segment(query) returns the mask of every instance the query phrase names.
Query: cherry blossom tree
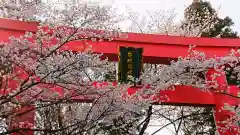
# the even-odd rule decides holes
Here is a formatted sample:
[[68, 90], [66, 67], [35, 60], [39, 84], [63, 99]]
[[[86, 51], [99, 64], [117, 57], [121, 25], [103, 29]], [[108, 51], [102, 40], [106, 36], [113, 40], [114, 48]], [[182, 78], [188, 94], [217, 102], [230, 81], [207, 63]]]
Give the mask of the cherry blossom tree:
[[[132, 22], [130, 26], [129, 27], [129, 31], [131, 32], [144, 33], [155, 34], [166, 35], [179, 36], [196, 37], [200, 37], [202, 32], [206, 32], [213, 28], [214, 26], [217, 22], [216, 18], [217, 12], [216, 13], [209, 16], [203, 20], [194, 24], [193, 25], [191, 19], [180, 20], [180, 22], [175, 20], [177, 14], [176, 14], [174, 9], [165, 10], [151, 11], [146, 11], [146, 15], [141, 15], [135, 12], [128, 8], [127, 9], [128, 13], [129, 13], [128, 17]], [[191, 15], [194, 15], [199, 13], [196, 11], [188, 11], [192, 13]], [[186, 16], [186, 18], [191, 18], [191, 16]], [[206, 11], [206, 14], [209, 14], [209, 11]], [[201, 23], [204, 22], [204, 24]]]
[[[115, 69], [114, 64], [107, 61], [107, 59], [103, 60], [100, 54], [95, 54], [91, 52], [91, 45], [87, 42], [100, 42], [103, 40], [110, 40], [114, 37], [121, 36], [116, 25], [118, 21], [110, 7], [104, 7], [88, 4], [78, 0], [72, 1], [62, 1], [58, 3], [45, 3], [37, 2], [25, 3], [21, 0], [18, 6], [13, 8], [11, 4], [17, 1], [2, 1], [3, 16], [12, 19], [26, 20], [39, 19], [40, 25], [36, 33], [26, 32], [25, 36], [17, 37], [10, 37], [9, 43], [1, 43], [1, 97], [0, 101], [1, 109], [1, 122], [11, 123], [14, 128], [10, 128], [6, 125], [2, 125], [2, 134], [19, 133], [26, 131], [35, 131], [41, 134], [96, 134], [102, 132], [120, 132], [115, 129], [122, 129], [119, 134], [123, 133], [132, 134], [137, 132], [134, 123], [136, 118], [131, 115], [142, 115], [144, 112], [144, 106], [148, 106], [149, 102], [128, 100], [124, 100], [123, 95], [130, 85], [105, 86], [101, 87], [95, 85], [106, 73]], [[29, 112], [37, 110], [37, 125], [33, 126], [33, 123], [14, 122], [14, 117], [28, 114]], [[91, 104], [69, 104], [76, 100], [87, 101], [86, 96], [90, 98]], [[72, 51], [71, 42], [79, 42], [79, 46], [74, 46], [79, 52]], [[35, 107], [22, 112], [22, 108], [35, 105]], [[26, 9], [27, 6], [32, 6], [34, 9]], [[124, 124], [119, 123], [118, 119], [124, 121]], [[64, 7], [57, 7], [58, 4]], [[65, 108], [71, 108], [71, 111]], [[128, 125], [128, 129], [124, 128]]]
[[36, 14], [38, 10], [39, 6], [37, 5], [41, 5], [43, 4], [41, 0], [2, 0], [0, 3], [0, 16], [6, 18], [16, 19], [23, 20], [36, 20]]
[[[146, 92], [153, 97], [161, 90], [168, 89], [176, 84], [187, 85], [200, 88], [204, 90], [209, 90], [209, 85], [206, 85], [204, 74], [209, 68], [214, 68], [239, 61], [238, 52], [234, 51], [231, 55], [221, 58], [207, 58], [204, 53], [198, 52], [190, 48], [189, 52], [189, 56], [179, 59], [169, 65], [145, 65], [145, 69], [141, 77], [143, 86], [147, 85], [151, 85], [151, 89], [144, 87], [135, 95], [128, 97], [124, 94], [131, 85], [127, 84], [121, 84], [102, 86], [97, 83], [102, 81], [104, 75], [115, 70], [114, 64], [102, 59], [101, 54], [95, 54], [91, 52], [91, 42], [100, 42], [103, 40], [111, 40], [113, 37], [121, 35], [117, 26], [119, 19], [110, 8], [87, 4], [79, 0], [68, 1], [64, 1], [49, 3], [44, 2], [36, 3], [31, 3], [33, 12], [27, 12], [22, 15], [18, 12], [24, 10], [24, 2], [13, 12], [7, 11], [4, 17], [23, 20], [38, 20], [41, 22], [37, 32], [33, 33], [27, 32], [23, 37], [12, 37], [8, 43], [2, 43], [0, 52], [1, 62], [1, 89], [2, 95], [0, 99], [1, 113], [0, 119], [4, 122], [16, 116], [14, 115], [23, 115], [31, 111], [19, 112], [18, 110], [26, 106], [35, 105], [37, 123], [35, 127], [30, 123], [15, 123], [15, 128], [10, 129], [5, 125], [1, 126], [4, 130], [2, 134], [27, 131], [25, 130], [35, 131], [39, 134], [96, 134], [100, 133], [107, 134], [144, 134], [153, 113], [161, 115], [163, 110], [159, 109], [154, 110], [151, 104], [153, 100], [145, 99], [141, 98], [141, 94]], [[148, 19], [157, 19], [150, 21], [149, 26], [144, 24], [144, 29], [139, 25], [135, 27], [143, 33], [164, 33], [169, 35], [198, 36], [201, 31], [206, 31], [210, 28], [209, 23], [214, 23], [211, 18], [206, 20], [207, 25], [192, 26], [187, 22], [182, 25], [175, 25], [172, 19], [175, 15], [171, 14], [170, 18], [164, 17], [165, 23], [161, 24], [155, 16], [160, 14], [155, 13]], [[73, 103], [85, 97], [92, 97], [91, 104], [87, 104]], [[175, 130], [179, 132], [179, 122], [183, 116], [174, 120], [169, 119], [170, 122], [175, 124]], [[78, 52], [73, 51], [71, 47], [71, 42], [79, 42]], [[239, 68], [233, 68], [237, 72]], [[180, 113], [184, 111], [181, 107]], [[137, 97], [142, 100], [136, 100]], [[149, 32], [144, 30], [152, 30]], [[214, 85], [210, 87], [218, 87]], [[235, 112], [239, 110], [232, 110]]]
[[[206, 18], [202, 19], [197, 11], [189, 9], [186, 11], [192, 14], [186, 14], [186, 19], [179, 23], [174, 21], [176, 14], [173, 9], [167, 11], [163, 10], [152, 12], [147, 11], [146, 15], [141, 15], [128, 9], [129, 14], [129, 18], [132, 22], [129, 31], [133, 32], [155, 34], [170, 35], [177, 36], [181, 36], [200, 37], [202, 33], [206, 33], [213, 29], [214, 26], [218, 23], [217, 18], [217, 12], [210, 12], [209, 9], [205, 8], [204, 11]], [[181, 85], [188, 85], [201, 88], [202, 89], [207, 89], [205, 82], [205, 76], [206, 71], [210, 68], [215, 68], [212, 66], [220, 64], [215, 60], [219, 58], [206, 59], [205, 54], [201, 52], [194, 51], [190, 48], [191, 57], [181, 58], [174, 62], [169, 65], [156, 65], [146, 64], [144, 70], [148, 74], [144, 80], [146, 81], [152, 77], [156, 82], [150, 85], [154, 86], [158, 85], [162, 87], [156, 89], [164, 89], [176, 84]], [[194, 116], [195, 112], [205, 113], [203, 108], [181, 107], [175, 107], [170, 106], [166, 107], [160, 106], [154, 106], [154, 110], [152, 114], [151, 119], [155, 123], [162, 123], [158, 125], [159, 129], [158, 129], [152, 134], [157, 134], [160, 130], [167, 126], [172, 125], [172, 129], [174, 129], [176, 134], [180, 134], [181, 130], [185, 128], [183, 123], [184, 119], [190, 119]], [[187, 15], [199, 16], [199, 18], [194, 18], [198, 20], [195, 20], [192, 16]], [[186, 69], [181, 69], [180, 65], [182, 65]], [[168, 122], [166, 124], [162, 124], [164, 120]], [[207, 124], [204, 128], [204, 130], [207, 131]], [[224, 64], [230, 63], [230, 58], [229, 60]], [[199, 60], [198, 56], [203, 61], [197, 61]], [[168, 76], [173, 73], [172, 77]], [[192, 111], [192, 115], [188, 113]], [[213, 65], [209, 66], [210, 62]], [[220, 59], [226, 59], [226, 57]], [[224, 65], [222, 62], [220, 65]], [[170, 68], [174, 66], [174, 69]], [[194, 21], [194, 23], [191, 22]]]

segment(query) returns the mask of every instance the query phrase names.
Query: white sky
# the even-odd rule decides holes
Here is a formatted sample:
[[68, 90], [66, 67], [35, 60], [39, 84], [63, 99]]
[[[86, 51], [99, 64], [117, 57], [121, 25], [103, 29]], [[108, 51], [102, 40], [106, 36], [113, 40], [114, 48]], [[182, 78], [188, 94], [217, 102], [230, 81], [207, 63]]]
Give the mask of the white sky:
[[[192, 3], [193, 0], [113, 0], [115, 5], [119, 8], [120, 11], [124, 12], [125, 10], [125, 6], [127, 6], [136, 12], [143, 13], [147, 10], [156, 11], [154, 10], [165, 9], [173, 9], [174, 7], [176, 14], [177, 12], [177, 16], [176, 20], [180, 20], [183, 19], [184, 10], [188, 5]], [[240, 0], [207, 0], [210, 1], [212, 5], [215, 9], [219, 9], [218, 12], [219, 12], [219, 16], [222, 17], [228, 16], [233, 19], [233, 21], [235, 24], [234, 29], [238, 31], [240, 34], [240, 16], [238, 12], [236, 11], [239, 7], [240, 3]], [[157, 133], [157, 135], [172, 135], [171, 129], [173, 128], [169, 127], [167, 127], [169, 128], [161, 131], [162, 132]], [[148, 128], [148, 132], [151, 133], [155, 131], [159, 127], [150, 127], [152, 128]], [[101, 0], [101, 2], [107, 3], [112, 2], [112, 0]], [[95, 0], [90, 0], [93, 1]]]
[[[152, 11], [162, 9], [173, 9], [174, 7], [176, 14], [177, 12], [177, 18], [175, 19], [179, 20], [183, 18], [183, 15], [185, 7], [192, 3], [193, 0], [101, 0], [101, 2], [106, 3], [113, 3], [118, 6], [119, 10], [124, 12], [125, 8], [125, 5], [129, 7], [134, 11], [141, 13], [143, 13], [147, 10], [151, 10]], [[220, 16], [222, 17], [229, 16], [232, 18], [235, 24], [234, 29], [240, 32], [240, 19], [239, 14], [236, 10], [238, 9], [240, 4], [240, 0], [207, 0], [210, 1], [212, 5], [215, 9], [219, 9], [218, 11]], [[97, 1], [95, 0], [89, 0], [92, 1]]]
[[[154, 11], [161, 9], [166, 9], [166, 10], [174, 8], [177, 15], [176, 21], [183, 19], [184, 10], [188, 5], [192, 3], [193, 0], [106, 0], [101, 0], [101, 2], [106, 3], [113, 3], [113, 1], [114, 1], [114, 5], [116, 5], [119, 9], [119, 10], [123, 12], [126, 11], [125, 6], [127, 6], [136, 12], [143, 13], [147, 10]], [[240, 0], [208, 0], [217, 11], [218, 9], [219, 16], [222, 17], [228, 16], [233, 19], [234, 24], [235, 22], [234, 29], [237, 30], [240, 34], [240, 16], [238, 12], [236, 11], [239, 7], [240, 3]], [[172, 127], [168, 127], [168, 128], [161, 131], [162, 132], [157, 133], [157, 135], [170, 135], [174, 134], [171, 131]], [[152, 133], [157, 129], [160, 127], [150, 127], [152, 128], [148, 128], [148, 133]], [[90, 0], [93, 1], [95, 0]]]
[[[160, 9], [164, 9], [166, 10], [170, 9], [174, 9], [177, 14], [176, 22], [177, 21], [179, 21], [183, 19], [184, 10], [188, 5], [192, 3], [193, 0], [88, 0], [93, 2], [100, 1], [105, 4], [113, 4], [118, 7], [120, 12], [126, 12], [125, 6], [127, 6], [133, 10], [135, 12], [141, 13], [143, 14], [146, 10], [151, 11], [155, 11]], [[235, 23], [234, 28], [236, 30], [240, 33], [240, 16], [236, 9], [238, 9], [240, 4], [240, 0], [208, 0], [217, 11], [218, 9], [219, 16], [222, 17], [229, 16], [233, 21]], [[167, 129], [160, 131], [162, 132], [157, 133], [157, 135], [172, 135], [171, 129], [173, 128], [169, 127]], [[152, 128], [148, 128], [148, 133], [152, 133], [157, 129], [160, 127], [150, 127]], [[123, 25], [128, 26], [128, 23]]]

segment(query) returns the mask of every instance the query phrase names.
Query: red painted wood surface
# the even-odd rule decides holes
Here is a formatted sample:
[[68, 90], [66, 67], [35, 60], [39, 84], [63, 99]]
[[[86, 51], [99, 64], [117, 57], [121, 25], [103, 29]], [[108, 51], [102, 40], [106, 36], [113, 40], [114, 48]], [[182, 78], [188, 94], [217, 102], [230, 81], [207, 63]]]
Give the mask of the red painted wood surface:
[[[29, 130], [30, 129], [34, 128], [35, 118], [35, 106], [26, 106], [21, 108], [15, 111], [19, 112], [15, 114], [17, 115], [16, 116], [11, 118], [9, 123], [10, 127], [9, 126], [10, 131], [12, 131], [16, 130], [16, 132], [11, 134], [12, 135], [23, 135], [21, 134], [28, 135], [34, 135], [34, 132]], [[25, 130], [17, 130], [20, 129], [28, 129], [24, 131]]]
[[[224, 109], [225, 104], [227, 104], [231, 106], [240, 105], [240, 99], [238, 96], [239, 91], [240, 93], [240, 88], [239, 88], [236, 86], [228, 86], [227, 83], [226, 77], [224, 73], [224, 72], [215, 71], [214, 69], [209, 69], [205, 77], [207, 82], [210, 81], [215, 80], [218, 85], [219, 86], [214, 89], [211, 89], [214, 99], [215, 104], [214, 111], [214, 116], [217, 128], [220, 135], [238, 135], [236, 134], [240, 133], [240, 127], [232, 124], [234, 124], [234, 121], [228, 121], [228, 123], [222, 123], [224, 122], [230, 118], [234, 118], [232, 117], [237, 115], [235, 113], [228, 110], [224, 110], [223, 107]], [[214, 79], [214, 73], [221, 73], [221, 75]], [[213, 84], [208, 84], [211, 85]]]
[[[149, 63], [168, 63], [169, 60], [178, 58], [180, 56], [187, 56], [188, 45], [197, 45], [197, 50], [205, 52], [208, 57], [217, 56], [224, 56], [230, 52], [228, 50], [238, 48], [240, 45], [240, 39], [224, 39], [184, 37], [167, 36], [157, 35], [144, 34], [128, 33], [128, 38], [117, 38], [110, 42], [106, 41], [98, 43], [93, 42], [89, 41], [93, 47], [93, 51], [99, 53], [103, 53], [111, 59], [109, 60], [117, 60], [118, 46], [123, 46], [142, 47], [144, 50], [143, 57], [144, 55], [144, 62]], [[214, 106], [215, 110], [215, 120], [224, 120], [228, 117], [233, 115], [231, 112], [227, 111], [218, 112], [223, 107], [223, 103], [228, 103], [234, 105], [239, 105], [239, 99], [217, 93], [216, 91], [208, 92], [204, 92], [198, 89], [187, 86], [176, 86], [176, 91], [161, 91], [160, 96], [162, 102], [170, 104], [189, 105], [199, 106], [204, 105], [210, 105]], [[27, 31], [36, 32], [38, 23], [27, 23], [23, 22], [4, 19], [0, 19], [0, 41], [8, 41], [9, 36], [21, 36]], [[230, 93], [235, 93], [239, 92], [239, 89], [233, 86], [227, 88], [226, 85], [222, 85], [218, 90], [222, 90], [226, 91]], [[24, 120], [32, 121], [32, 118], [33, 114], [27, 114], [20, 117], [22, 118], [15, 117], [19, 121], [26, 121]], [[81, 42], [73, 42], [69, 44], [69, 48], [77, 52], [79, 48], [77, 46], [81, 45]], [[238, 127], [231, 127], [230, 130], [224, 133], [219, 131], [222, 135], [236, 135], [236, 132], [232, 132]], [[225, 84], [226, 81], [223, 76], [219, 80], [219, 84]], [[206, 77], [207, 79], [211, 79], [211, 75], [215, 72], [210, 70], [208, 75]], [[130, 87], [129, 92], [131, 93], [137, 90]], [[220, 127], [226, 127], [227, 125], [216, 123]], [[79, 97], [73, 100], [82, 101], [82, 97]], [[164, 97], [167, 96], [168, 100], [163, 101], [162, 97]]]
[[[212, 93], [208, 91], [204, 91], [198, 88], [194, 88], [190, 86], [184, 86], [178, 85], [173, 87], [175, 88], [171, 90], [160, 90], [160, 93], [153, 98], [157, 105], [158, 104], [164, 104], [179, 105], [198, 106], [214, 106], [215, 104], [214, 97]], [[131, 95], [132, 95], [137, 92], [139, 88], [134, 87], [130, 87], [128, 90], [128, 94]], [[145, 95], [141, 98], [145, 98], [147, 99], [150, 97]]]
[[[240, 101], [239, 98], [230, 97], [230, 96], [223, 94], [218, 93], [214, 93], [215, 102], [214, 113], [216, 124], [218, 127], [218, 131], [220, 134], [221, 135], [236, 135], [240, 133], [240, 127], [236, 125], [230, 125], [233, 123], [238, 122], [232, 118], [237, 115], [233, 112], [226, 110], [221, 109], [224, 107], [226, 103], [232, 106], [239, 105], [240, 105]], [[235, 86], [229, 86], [227, 90], [228, 93], [234, 96], [237, 96], [237, 92], [240, 92], [240, 89]], [[229, 124], [225, 122], [229, 122], [231, 124]]]
[[[173, 36], [157, 35], [145, 34], [130, 33], [122, 35], [127, 35], [127, 37], [123, 36], [122, 38], [116, 38], [112, 41], [105, 41], [96, 43], [90, 42], [93, 47], [93, 51], [99, 53], [104, 53], [104, 55], [109, 57], [110, 60], [117, 60], [118, 48], [120, 46], [124, 46], [141, 47], [145, 50], [143, 54], [145, 63], [168, 63], [170, 60], [178, 58], [180, 56], [185, 56], [189, 53], [187, 52], [189, 45], [197, 45], [197, 50], [205, 52], [208, 57], [217, 56], [224, 56], [229, 53], [230, 49], [235, 49], [240, 47], [240, 39], [229, 39], [209, 38], [187, 37]], [[38, 22], [23, 22], [4, 19], [0, 19], [0, 35], [1, 41], [8, 40], [8, 36], [19, 36], [23, 34], [27, 31], [35, 32], [37, 30]], [[75, 41], [71, 43], [70, 48], [76, 51], [80, 48], [77, 47], [83, 43]]]

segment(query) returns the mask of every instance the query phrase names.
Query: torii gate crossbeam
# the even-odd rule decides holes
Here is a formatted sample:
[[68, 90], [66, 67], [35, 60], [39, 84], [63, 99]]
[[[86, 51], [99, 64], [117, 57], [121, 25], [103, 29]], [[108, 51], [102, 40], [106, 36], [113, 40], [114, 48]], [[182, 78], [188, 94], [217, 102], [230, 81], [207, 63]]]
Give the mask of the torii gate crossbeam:
[[[140, 48], [144, 48], [143, 59], [145, 63], [168, 64], [170, 60], [176, 59], [180, 56], [186, 56], [189, 45], [197, 45], [199, 51], [205, 52], [208, 57], [219, 56], [224, 56], [228, 54], [230, 50], [240, 47], [240, 39], [224, 39], [204, 38], [186, 37], [168, 36], [156, 35], [144, 34], [128, 33], [126, 38], [116, 38], [112, 41], [105, 41], [98, 43], [89, 41], [92, 46], [94, 52], [98, 53], [102, 53], [112, 61], [117, 61], [118, 49], [119, 46], [128, 46]], [[162, 102], [170, 104], [186, 105], [201, 106], [213, 106], [215, 109], [215, 119], [220, 121], [225, 119], [232, 115], [232, 113], [227, 111], [218, 112], [223, 106], [224, 103], [229, 103], [233, 105], [239, 104], [239, 99], [216, 93], [212, 92], [204, 92], [199, 89], [194, 88], [187, 86], [176, 86], [176, 91], [161, 91], [160, 96], [165, 95], [169, 97], [169, 100], [165, 101], [163, 100]], [[31, 23], [4, 19], [0, 19], [0, 41], [8, 41], [9, 36], [15, 36], [17, 37], [23, 35], [26, 31], [35, 32], [37, 29], [38, 23], [34, 22]], [[234, 127], [225, 132], [221, 132], [219, 127], [219, 132], [223, 135], [236, 135], [235, 129], [240, 130], [239, 127]], [[230, 86], [227, 91], [235, 96], [240, 91], [236, 86]], [[28, 120], [34, 122], [34, 113], [30, 113], [27, 118], [23, 115], [18, 121], [24, 121]], [[74, 51], [78, 51], [78, 49], [74, 46], [81, 43], [76, 41], [69, 44], [70, 49]], [[217, 122], [217, 126], [226, 127], [226, 125]], [[129, 94], [133, 93], [137, 89], [129, 89]], [[223, 75], [220, 80], [226, 80]], [[33, 132], [28, 132], [29, 135], [33, 135]], [[209, 72], [210, 75], [214, 72]]]

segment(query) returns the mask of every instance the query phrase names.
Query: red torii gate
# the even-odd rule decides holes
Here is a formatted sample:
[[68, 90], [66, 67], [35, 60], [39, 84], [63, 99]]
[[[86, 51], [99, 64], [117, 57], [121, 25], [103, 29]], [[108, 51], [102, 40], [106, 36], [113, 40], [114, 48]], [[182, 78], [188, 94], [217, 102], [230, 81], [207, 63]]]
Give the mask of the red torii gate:
[[[118, 46], [124, 46], [135, 47], [144, 49], [143, 56], [143, 60], [145, 63], [164, 64], [169, 64], [170, 60], [176, 59], [180, 56], [186, 56], [189, 45], [196, 45], [199, 51], [204, 52], [208, 57], [219, 56], [224, 56], [228, 54], [231, 49], [238, 48], [240, 43], [240, 39], [224, 39], [204, 38], [186, 37], [168, 36], [158, 35], [144, 34], [128, 33], [126, 38], [116, 38], [112, 41], [94, 42], [90, 41], [94, 52], [98, 53], [102, 53], [112, 61], [117, 61], [118, 51]], [[216, 121], [222, 121], [227, 119], [234, 114], [228, 111], [220, 111], [224, 105], [224, 103], [228, 103], [231, 105], [240, 105], [240, 99], [232, 97], [216, 92], [204, 92], [199, 89], [188, 86], [176, 86], [176, 91], [163, 91], [159, 93], [162, 95], [166, 95], [169, 99], [161, 102], [172, 104], [198, 106], [210, 106], [214, 107], [215, 111], [214, 112]], [[34, 22], [24, 22], [4, 19], [0, 19], [0, 41], [8, 41], [9, 36], [15, 36], [17, 37], [23, 35], [26, 31], [35, 32], [37, 29], [38, 23]], [[239, 132], [240, 127], [233, 126], [225, 132], [220, 131], [223, 128], [227, 128], [227, 125], [220, 123], [216, 123], [218, 128], [219, 133], [222, 135], [236, 135], [238, 130]], [[237, 96], [237, 94], [240, 90], [235, 86], [229, 86], [227, 89], [225, 86], [225, 90], [230, 94]], [[19, 121], [25, 121], [27, 120], [34, 123], [34, 113], [32, 112], [20, 118], [19, 117]], [[69, 44], [70, 48], [75, 51], [79, 51], [73, 46], [80, 43], [76, 41]], [[222, 85], [226, 84], [225, 76], [221, 76], [218, 80]], [[211, 75], [216, 71], [210, 70], [206, 75], [206, 80], [211, 79]], [[129, 89], [129, 94], [133, 93], [137, 89]], [[29, 135], [33, 135], [33, 132], [28, 132]]]

